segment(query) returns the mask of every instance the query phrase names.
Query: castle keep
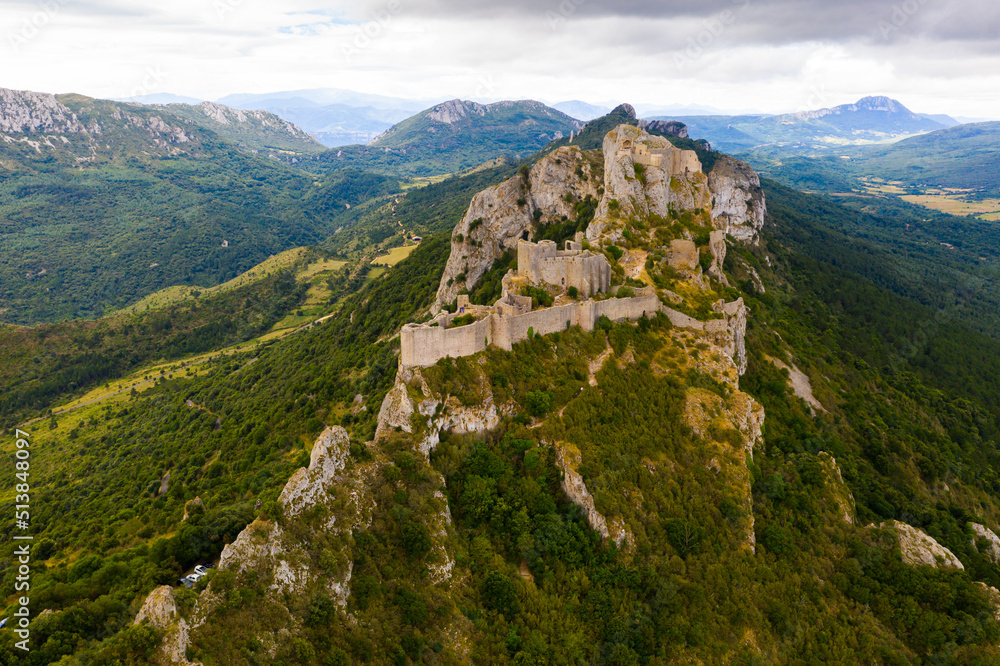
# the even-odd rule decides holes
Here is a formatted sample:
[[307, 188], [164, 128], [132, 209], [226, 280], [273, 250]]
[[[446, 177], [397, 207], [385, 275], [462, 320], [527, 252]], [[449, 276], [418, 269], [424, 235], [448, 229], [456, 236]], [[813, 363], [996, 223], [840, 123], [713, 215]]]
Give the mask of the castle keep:
[[543, 240], [536, 244], [520, 240], [517, 249], [517, 274], [532, 283], [555, 286], [563, 289], [576, 288], [581, 297], [589, 297], [597, 293], [605, 292], [610, 288], [611, 271], [610, 264], [604, 256], [582, 249], [581, 243], [567, 240], [564, 252], [557, 250], [556, 243], [549, 240]]

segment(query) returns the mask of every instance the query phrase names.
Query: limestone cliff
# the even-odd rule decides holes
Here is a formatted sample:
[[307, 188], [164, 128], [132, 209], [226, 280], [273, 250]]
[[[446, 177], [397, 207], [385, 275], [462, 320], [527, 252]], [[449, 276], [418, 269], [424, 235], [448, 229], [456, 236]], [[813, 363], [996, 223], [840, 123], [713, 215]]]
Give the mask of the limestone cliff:
[[475, 195], [466, 214], [453, 231], [450, 254], [436, 299], [437, 308], [453, 301], [459, 292], [473, 287], [494, 262], [506, 252], [516, 250], [518, 240], [533, 236], [538, 228], [551, 222], [574, 218], [573, 202], [590, 196], [596, 199], [603, 179], [599, 163], [589, 159], [577, 146], [561, 147], [532, 166], [526, 178], [521, 174]]
[[146, 598], [134, 621], [136, 625], [146, 623], [164, 634], [160, 644], [153, 656], [152, 663], [157, 664], [179, 664], [183, 666], [200, 666], [199, 662], [189, 662], [186, 656], [186, 649], [189, 643], [189, 627], [187, 621], [180, 617], [171, 586], [164, 585], [154, 589]]
[[885, 521], [882, 526], [891, 529], [896, 533], [903, 562], [913, 566], [927, 565], [940, 568], [951, 568], [964, 569], [964, 566], [953, 553], [923, 531], [907, 524], [894, 520]]
[[727, 155], [719, 155], [708, 178], [709, 185], [712, 195], [712, 218], [714, 226], [735, 239], [750, 243], [756, 243], [758, 234], [763, 225], [766, 212], [765, 199], [758, 174], [747, 164]]
[[432, 390], [419, 367], [400, 367], [393, 387], [386, 396], [380, 410], [376, 432], [376, 441], [384, 440], [397, 428], [406, 433], [417, 433], [420, 438], [418, 449], [427, 457], [439, 445], [441, 432], [484, 435], [500, 425], [501, 417], [513, 415], [516, 411], [516, 405], [511, 404], [497, 405], [485, 379], [481, 378], [483, 394], [480, 404], [468, 408], [453, 396], [438, 394]]
[[605, 136], [603, 145], [604, 165], [604, 195], [598, 207], [594, 222], [588, 227], [587, 237], [591, 242], [607, 236], [612, 242], [620, 242], [623, 220], [632, 217], [646, 218], [653, 214], [666, 220], [672, 210], [689, 210], [706, 208], [711, 200], [707, 178], [702, 171], [702, 166], [695, 152], [677, 149], [665, 137], [651, 135], [635, 126], [620, 125]]
[[55, 95], [25, 91], [18, 91], [0, 88], [0, 132], [19, 133], [37, 132], [58, 133], [79, 133], [85, 131], [84, 126], [70, 109], [56, 100]]

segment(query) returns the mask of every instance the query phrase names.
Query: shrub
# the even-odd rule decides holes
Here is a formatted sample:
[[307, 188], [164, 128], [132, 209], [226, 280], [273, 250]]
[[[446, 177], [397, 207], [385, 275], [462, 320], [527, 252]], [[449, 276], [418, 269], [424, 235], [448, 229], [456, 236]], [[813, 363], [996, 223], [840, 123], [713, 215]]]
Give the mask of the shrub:
[[606, 248], [608, 253], [612, 255], [615, 260], [616, 261], [620, 260], [624, 253], [622, 249], [614, 245], [610, 245]]
[[570, 298], [577, 299], [579, 294], [578, 289], [574, 286], [570, 286], [567, 291], [568, 294]]
[[484, 582], [482, 591], [485, 605], [489, 608], [510, 617], [517, 613], [519, 605], [515, 587], [512, 580], [498, 571], [491, 571], [487, 576]]
[[617, 294], [617, 298], [631, 298], [635, 296], [635, 292], [631, 287], [627, 286], [623, 286], [618, 289]]
[[532, 391], [527, 394], [526, 401], [526, 406], [532, 415], [538, 417], [544, 416], [551, 409], [552, 399], [552, 395], [544, 391]]

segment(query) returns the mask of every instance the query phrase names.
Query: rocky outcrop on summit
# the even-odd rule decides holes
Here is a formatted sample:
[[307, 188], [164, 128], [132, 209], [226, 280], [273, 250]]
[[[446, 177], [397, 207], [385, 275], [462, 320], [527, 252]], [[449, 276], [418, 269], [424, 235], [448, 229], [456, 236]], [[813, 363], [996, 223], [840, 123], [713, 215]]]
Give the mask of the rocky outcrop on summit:
[[708, 178], [712, 196], [712, 220], [715, 228], [724, 231], [732, 238], [751, 243], [756, 243], [758, 234], [763, 225], [766, 212], [765, 198], [760, 183], [759, 175], [747, 164], [727, 155], [719, 155]]
[[620, 125], [605, 136], [603, 147], [605, 180], [604, 184], [605, 192], [595, 216], [587, 231], [587, 238], [592, 241], [606, 236], [613, 242], [620, 242], [621, 220], [633, 216], [642, 218], [654, 215], [667, 219], [671, 210], [686, 210], [707, 208], [711, 200], [708, 178], [703, 174], [701, 163], [694, 152], [678, 149], [666, 138], [652, 135], [632, 125]]
[[655, 132], [659, 132], [669, 136], [680, 138], [689, 138], [687, 126], [682, 122], [677, 121], [655, 120], [650, 121], [640, 120], [638, 126], [645, 131]]
[[450, 254], [436, 299], [437, 309], [449, 303], [463, 290], [473, 287], [494, 262], [506, 252], [516, 250], [517, 244], [525, 235], [532, 236], [540, 226], [565, 218], [573, 219], [573, 204], [566, 200], [568, 193], [575, 202], [588, 196], [597, 198], [603, 175], [598, 164], [587, 158], [577, 146], [560, 148], [538, 161], [531, 169], [527, 178], [520, 174], [496, 186], [491, 187], [475, 195], [465, 215], [453, 231]]
[[12, 90], [0, 88], [0, 132], [22, 133], [33, 132], [66, 133], [78, 133], [86, 130], [70, 109], [56, 100], [55, 96], [51, 94]]

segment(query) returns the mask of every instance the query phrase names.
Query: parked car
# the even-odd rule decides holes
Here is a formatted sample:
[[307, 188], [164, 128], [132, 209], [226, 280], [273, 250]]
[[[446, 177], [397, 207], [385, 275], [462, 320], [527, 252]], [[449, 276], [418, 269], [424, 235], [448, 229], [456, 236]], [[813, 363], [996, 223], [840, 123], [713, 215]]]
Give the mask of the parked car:
[[203, 565], [196, 565], [194, 568], [194, 573], [200, 576], [204, 576], [207, 572], [207, 568]]
[[177, 584], [180, 586], [188, 587], [192, 587], [193, 583], [189, 581], [187, 577], [183, 577], [178, 580]]
[[201, 577], [202, 576], [196, 573], [192, 573], [185, 578], [193, 584], [197, 582]]

